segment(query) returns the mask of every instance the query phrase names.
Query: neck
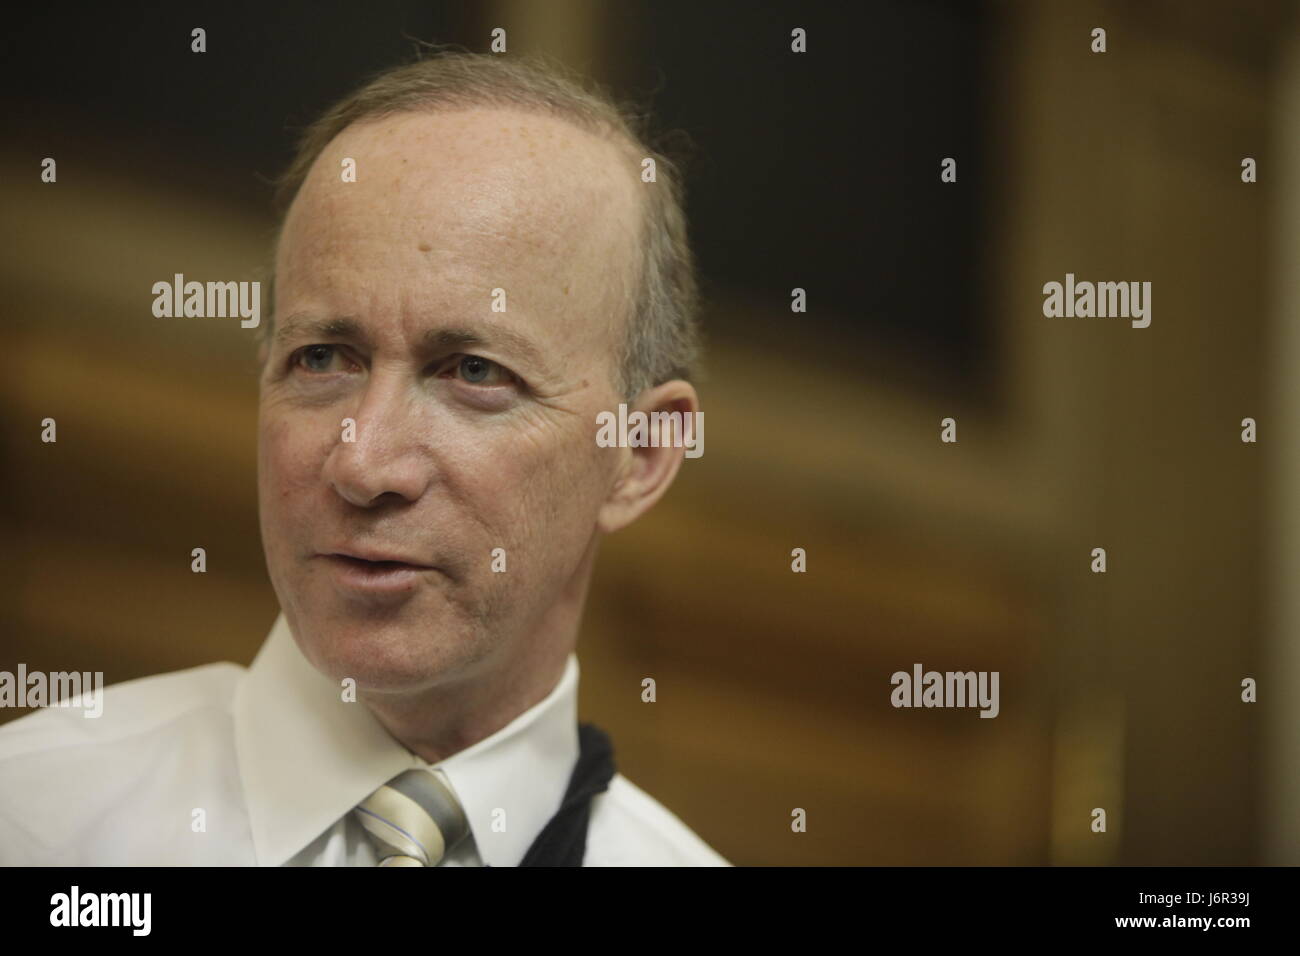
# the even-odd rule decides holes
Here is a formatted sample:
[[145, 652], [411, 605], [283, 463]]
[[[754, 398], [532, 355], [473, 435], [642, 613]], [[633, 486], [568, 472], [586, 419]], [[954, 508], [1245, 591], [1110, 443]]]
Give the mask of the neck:
[[468, 675], [409, 694], [375, 694], [362, 691], [358, 697], [394, 739], [430, 764], [435, 764], [492, 735], [548, 696], [558, 684], [576, 641], [597, 544], [595, 535], [586, 553], [556, 602], [544, 614], [536, 627], [501, 654], [485, 660]]

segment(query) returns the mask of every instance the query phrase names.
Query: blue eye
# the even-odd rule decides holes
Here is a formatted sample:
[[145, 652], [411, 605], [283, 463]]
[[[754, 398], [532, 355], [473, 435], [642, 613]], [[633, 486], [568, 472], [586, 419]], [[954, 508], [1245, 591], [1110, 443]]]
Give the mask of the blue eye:
[[328, 366], [335, 353], [334, 347], [326, 345], [314, 345], [303, 348], [300, 353], [300, 361], [309, 371], [322, 372], [328, 370]]
[[466, 381], [472, 383], [480, 383], [486, 380], [495, 364], [481, 357], [469, 355], [462, 358], [458, 368]]
[[506, 400], [508, 390], [512, 390], [517, 394], [524, 394], [527, 390], [527, 385], [520, 377], [498, 362], [474, 354], [459, 354], [447, 358], [438, 371], [439, 377], [454, 380], [464, 384], [477, 387], [470, 389], [461, 389], [463, 395], [473, 394], [478, 401], [488, 400], [498, 402]]

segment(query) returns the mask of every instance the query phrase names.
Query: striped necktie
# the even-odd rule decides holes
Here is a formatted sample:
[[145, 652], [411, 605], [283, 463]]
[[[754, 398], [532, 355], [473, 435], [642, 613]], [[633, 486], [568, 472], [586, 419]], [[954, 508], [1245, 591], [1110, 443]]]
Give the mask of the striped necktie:
[[469, 826], [463, 809], [448, 787], [434, 774], [422, 769], [410, 769], [380, 787], [353, 810], [355, 817], [372, 838], [379, 852], [379, 866], [436, 866], [446, 853], [469, 833]]

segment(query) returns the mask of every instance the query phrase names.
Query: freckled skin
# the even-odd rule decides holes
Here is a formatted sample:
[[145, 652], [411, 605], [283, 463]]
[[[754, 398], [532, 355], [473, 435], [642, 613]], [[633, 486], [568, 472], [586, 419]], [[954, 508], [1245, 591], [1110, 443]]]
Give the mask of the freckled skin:
[[[316, 337], [273, 342], [263, 364], [259, 420], [259, 493], [261, 525], [269, 575], [304, 656], [331, 679], [354, 678], [362, 701], [407, 746], [434, 761], [496, 730], [551, 690], [573, 645], [599, 533], [632, 521], [663, 489], [633, 507], [613, 500], [634, 486], [630, 451], [595, 446], [596, 413], [617, 407], [615, 359], [634, 259], [639, 198], [635, 166], [618, 147], [558, 120], [508, 111], [478, 110], [443, 114], [394, 116], [349, 127], [321, 154], [287, 217], [277, 258], [275, 322], [301, 313], [354, 319], [365, 330], [365, 343]], [[397, 606], [368, 604], [339, 590], [330, 567], [315, 555], [351, 544], [402, 553], [442, 569], [424, 574], [414, 596]], [[535, 363], [505, 344], [432, 355], [420, 351], [420, 334], [444, 326], [491, 329], [500, 324], [526, 333], [542, 354]], [[455, 355], [479, 355], [523, 378], [521, 386], [496, 369], [482, 385], [463, 378]], [[304, 370], [291, 356], [316, 343], [337, 346], [320, 371]], [[357, 159], [357, 182], [342, 183], [337, 172], [345, 155]], [[507, 572], [490, 570], [494, 548], [506, 549]], [[356, 442], [340, 441], [344, 417], [356, 420]], [[505, 315], [490, 310], [497, 287], [508, 296]]]

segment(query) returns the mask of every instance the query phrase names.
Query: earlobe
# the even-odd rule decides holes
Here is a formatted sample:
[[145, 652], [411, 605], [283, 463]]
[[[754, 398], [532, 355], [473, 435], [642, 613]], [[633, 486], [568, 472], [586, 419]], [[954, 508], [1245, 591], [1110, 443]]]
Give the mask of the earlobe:
[[602, 533], [614, 533], [632, 523], [646, 508], [637, 508], [642, 498], [645, 485], [644, 476], [637, 473], [644, 465], [635, 452], [640, 450], [621, 446], [618, 450], [620, 458], [616, 476], [598, 515], [597, 526]]

